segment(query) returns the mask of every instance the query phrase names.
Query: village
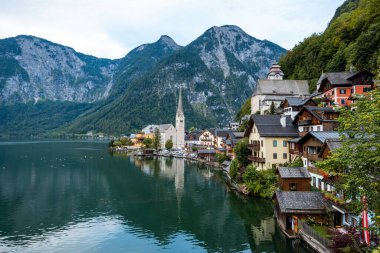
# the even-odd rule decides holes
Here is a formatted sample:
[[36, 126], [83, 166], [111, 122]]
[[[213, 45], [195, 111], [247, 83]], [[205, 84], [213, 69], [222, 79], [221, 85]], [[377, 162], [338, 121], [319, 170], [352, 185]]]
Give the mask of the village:
[[[317, 252], [334, 252], [331, 248], [333, 244], [338, 245], [337, 241], [342, 240], [355, 250], [359, 250], [358, 242], [369, 246], [378, 244], [378, 231], [370, 229], [376, 225], [375, 213], [367, 209], [366, 196], [356, 196], [348, 199], [335, 185], [339, 177], [320, 168], [318, 164], [326, 159], [343, 145], [344, 133], [338, 131], [340, 111], [340, 107], [348, 107], [354, 111], [358, 99], [363, 97], [370, 91], [376, 89], [377, 83], [373, 80], [374, 74], [366, 71], [355, 71], [322, 73], [317, 83], [317, 92], [310, 94], [308, 80], [284, 80], [281, 68], [275, 61], [271, 67], [266, 79], [258, 80], [251, 99], [251, 113], [243, 116], [239, 122], [231, 122], [228, 127], [185, 131], [185, 117], [182, 105], [182, 94], [179, 90], [176, 124], [148, 125], [139, 132], [109, 143], [114, 150], [133, 150], [135, 155], [157, 155], [187, 158], [220, 166], [226, 174], [229, 182], [242, 194], [260, 196], [247, 185], [247, 171], [272, 171], [276, 178], [272, 191], [264, 197], [272, 198], [278, 225], [288, 238], [304, 241]], [[355, 202], [357, 211], [352, 207]]]

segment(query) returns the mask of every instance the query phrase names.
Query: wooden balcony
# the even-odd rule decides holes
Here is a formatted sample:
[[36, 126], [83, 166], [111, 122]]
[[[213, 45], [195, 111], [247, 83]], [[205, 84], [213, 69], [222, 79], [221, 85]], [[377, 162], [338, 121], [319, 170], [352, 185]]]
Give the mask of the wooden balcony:
[[298, 126], [311, 125], [312, 124], [312, 120], [310, 119], [306, 119], [308, 120], [299, 120], [298, 122]]
[[289, 149], [289, 153], [291, 154], [298, 155], [300, 154], [300, 151], [295, 149]]
[[256, 157], [251, 155], [249, 155], [248, 158], [250, 161], [260, 163], [265, 163], [265, 158]]
[[255, 151], [260, 151], [260, 144], [248, 144], [248, 148]]

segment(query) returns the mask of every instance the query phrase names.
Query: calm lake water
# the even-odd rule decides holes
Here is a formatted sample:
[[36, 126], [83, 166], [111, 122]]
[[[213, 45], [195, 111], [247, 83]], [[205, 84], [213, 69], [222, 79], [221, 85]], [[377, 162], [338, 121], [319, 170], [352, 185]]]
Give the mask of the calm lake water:
[[82, 142], [0, 142], [0, 252], [177, 252], [310, 252], [301, 246], [285, 239], [275, 224], [271, 201], [254, 199], [244, 200], [229, 192], [223, 181], [221, 174], [182, 159], [153, 158], [144, 160], [124, 155], [113, 155], [108, 152], [106, 143]]

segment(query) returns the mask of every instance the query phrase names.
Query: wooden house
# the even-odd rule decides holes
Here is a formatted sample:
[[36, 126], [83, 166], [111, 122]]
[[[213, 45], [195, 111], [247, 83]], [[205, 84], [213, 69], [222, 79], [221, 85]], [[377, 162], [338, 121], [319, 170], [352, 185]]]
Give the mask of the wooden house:
[[280, 107], [284, 115], [289, 115], [294, 120], [295, 117], [303, 107], [307, 105], [310, 106], [317, 106], [317, 103], [309, 96], [300, 96], [298, 97], [286, 97], [284, 101], [281, 103]]
[[232, 161], [236, 156], [236, 155], [233, 149], [234, 149], [235, 145], [244, 137], [244, 133], [242, 132], [238, 132], [230, 131], [223, 142], [225, 142], [226, 154]]
[[280, 190], [285, 191], [310, 191], [311, 187], [310, 180], [311, 182], [311, 176], [305, 167], [279, 167], [277, 170], [279, 185]]
[[362, 95], [369, 91], [373, 89], [374, 83], [372, 79], [374, 75], [373, 73], [366, 71], [351, 71], [347, 72], [335, 72], [323, 73], [319, 79], [317, 83], [318, 92], [322, 92], [325, 103], [325, 105], [330, 107], [335, 106], [347, 106], [352, 104], [353, 102], [352, 98], [358, 95]]
[[328, 223], [328, 219], [327, 212], [324, 199], [322, 193], [318, 192], [304, 191], [278, 191], [274, 194], [273, 198], [275, 205], [275, 216], [277, 220], [279, 226], [282, 231], [290, 238], [294, 236], [293, 226], [295, 219], [306, 219], [310, 218], [314, 219], [318, 223], [324, 224]]
[[334, 108], [311, 106], [304, 106], [298, 114], [294, 117], [293, 125], [298, 128], [298, 131], [301, 137], [302, 136], [309, 132], [314, 131], [335, 131], [339, 124], [338, 120], [337, 120], [339, 116], [339, 112], [333, 109]]

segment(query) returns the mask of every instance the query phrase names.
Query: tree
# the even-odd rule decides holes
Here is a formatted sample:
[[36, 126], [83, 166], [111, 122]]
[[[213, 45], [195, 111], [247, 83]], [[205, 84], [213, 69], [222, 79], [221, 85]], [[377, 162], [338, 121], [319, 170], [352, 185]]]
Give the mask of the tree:
[[173, 147], [173, 141], [170, 139], [168, 139], [165, 144], [165, 148], [168, 150], [171, 150]]
[[275, 114], [276, 110], [276, 108], [274, 103], [273, 100], [270, 106], [269, 113], [270, 114], [272, 115]]
[[367, 96], [358, 100], [355, 104], [356, 110], [352, 111], [347, 108], [341, 108], [339, 120], [340, 124], [339, 131], [341, 132], [342, 146], [334, 151], [327, 159], [319, 163], [318, 166], [332, 174], [337, 175], [341, 179], [337, 186], [337, 188], [343, 191], [345, 195], [352, 199], [361, 196], [366, 196], [368, 200], [369, 208], [379, 214], [380, 212], [380, 90], [371, 91]]
[[265, 198], [271, 198], [276, 189], [277, 178], [276, 177], [275, 170], [271, 169], [267, 170], [257, 170], [257, 168], [251, 164], [247, 168], [243, 174], [243, 180], [246, 186], [250, 193], [256, 196], [264, 197]]
[[158, 150], [160, 148], [161, 136], [160, 132], [158, 128], [155, 128], [154, 132], [153, 143], [152, 145], [154, 149]]
[[304, 166], [303, 163], [302, 159], [299, 157], [298, 157], [291, 163], [290, 163], [288, 167], [302, 167]]
[[146, 148], [150, 148], [152, 145], [152, 139], [148, 138], [146, 138], [143, 140], [143, 144]]
[[194, 126], [190, 128], [189, 131], [190, 132], [192, 132], [196, 130], [198, 128], [195, 128]]
[[251, 154], [251, 152], [248, 148], [248, 138], [244, 138], [238, 142], [233, 149], [236, 155], [236, 158], [241, 166], [246, 167], [250, 162], [247, 156]]

